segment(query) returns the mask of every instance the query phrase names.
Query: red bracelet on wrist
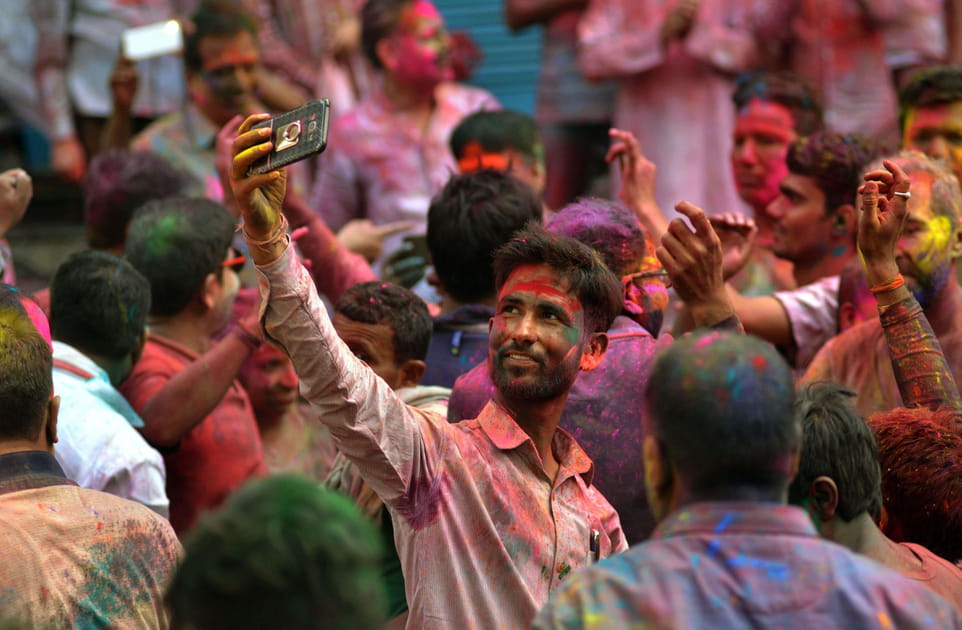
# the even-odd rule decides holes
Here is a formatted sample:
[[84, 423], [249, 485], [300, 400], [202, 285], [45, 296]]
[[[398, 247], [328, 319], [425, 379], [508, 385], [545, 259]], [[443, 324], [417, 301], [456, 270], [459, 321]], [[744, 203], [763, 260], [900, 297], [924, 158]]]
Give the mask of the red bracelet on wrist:
[[870, 288], [870, 292], [874, 295], [894, 290], [901, 287], [905, 284], [904, 278], [900, 272], [893, 279], [887, 282]]

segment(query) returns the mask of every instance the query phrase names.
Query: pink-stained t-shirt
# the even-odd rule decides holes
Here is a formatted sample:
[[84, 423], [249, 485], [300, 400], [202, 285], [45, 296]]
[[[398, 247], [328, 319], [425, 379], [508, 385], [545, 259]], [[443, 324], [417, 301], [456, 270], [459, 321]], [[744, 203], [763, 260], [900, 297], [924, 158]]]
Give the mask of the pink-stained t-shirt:
[[924, 547], [914, 543], [898, 543], [906, 552], [921, 561], [922, 565], [917, 571], [903, 571], [902, 574], [909, 578], [922, 583], [941, 596], [947, 602], [954, 606], [959, 615], [962, 615], [962, 569]]
[[[442, 83], [435, 90], [436, 106], [425, 130], [416, 129], [404, 118], [399, 116], [382, 91], [377, 90], [352, 111], [343, 115], [331, 127], [327, 149], [321, 156], [310, 205], [326, 222], [332, 230], [338, 230], [351, 219], [366, 218], [378, 225], [401, 220], [413, 221], [417, 227], [409, 233], [423, 234], [426, 229], [426, 217], [431, 197], [440, 190], [457, 168], [448, 144], [450, 133], [465, 116], [476, 111], [501, 109], [497, 100], [484, 90], [455, 83]], [[404, 235], [400, 234], [386, 238], [383, 251], [385, 256], [398, 248]]]
[[451, 425], [443, 416], [405, 405], [396, 394], [342, 343], [334, 330], [308, 273], [289, 246], [278, 260], [258, 268], [264, 305], [262, 319], [267, 336], [288, 352], [301, 379], [301, 392], [330, 431], [340, 451], [357, 466], [361, 475], [388, 506], [394, 524], [397, 547], [403, 570], [410, 613], [407, 627], [473, 629], [526, 627], [550, 594], [572, 571], [591, 563], [590, 543], [594, 531], [598, 536], [598, 556], [602, 558], [627, 548], [616, 512], [591, 484], [594, 468], [590, 459], [568, 434], [558, 429], [551, 444], [561, 467], [553, 483], [547, 476], [532, 442], [506, 410], [492, 401], [477, 420]]
[[678, 216], [673, 206], [680, 200], [689, 200], [712, 214], [743, 210], [744, 206], [737, 195], [728, 160], [736, 113], [731, 98], [736, 74], [759, 65], [759, 52], [751, 30], [755, 0], [702, 0], [687, 38], [662, 47], [658, 33], [677, 0], [591, 0], [579, 24], [579, 64], [588, 79], [619, 79], [613, 125], [632, 132], [638, 138], [642, 152], [657, 166], [655, 198], [668, 219]]
[[[216, 408], [187, 434], [174, 449], [163, 453], [167, 474], [167, 491], [170, 502], [170, 522], [181, 536], [191, 529], [202, 511], [220, 506], [231, 492], [249, 478], [266, 472], [260, 439], [253, 410], [247, 394], [236, 378]], [[141, 357], [128, 378], [122, 383], [120, 390], [139, 414], [153, 396], [178, 372], [200, 357], [197, 353], [171, 340], [155, 334], [150, 334]]]

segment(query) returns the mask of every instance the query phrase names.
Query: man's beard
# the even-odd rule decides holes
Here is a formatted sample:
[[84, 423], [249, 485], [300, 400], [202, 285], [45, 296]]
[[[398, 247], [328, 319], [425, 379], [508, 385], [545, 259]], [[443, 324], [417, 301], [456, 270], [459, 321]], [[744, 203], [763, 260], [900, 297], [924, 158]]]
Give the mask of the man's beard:
[[511, 377], [501, 363], [503, 357], [507, 352], [518, 351], [515, 347], [498, 351], [490, 368], [490, 378], [497, 389], [505, 399], [532, 401], [543, 401], [555, 399], [568, 391], [572, 385], [577, 375], [577, 370], [569, 370], [567, 365], [564, 361], [549, 368], [541, 358], [536, 358], [539, 368], [537, 374], [529, 375], [527, 380], [522, 380]]
[[951, 265], [943, 269], [937, 269], [926, 276], [924, 280], [919, 280], [917, 271], [906, 273], [902, 271], [906, 286], [910, 291], [923, 309], [931, 305], [935, 300], [939, 294], [943, 291], [953, 272]]

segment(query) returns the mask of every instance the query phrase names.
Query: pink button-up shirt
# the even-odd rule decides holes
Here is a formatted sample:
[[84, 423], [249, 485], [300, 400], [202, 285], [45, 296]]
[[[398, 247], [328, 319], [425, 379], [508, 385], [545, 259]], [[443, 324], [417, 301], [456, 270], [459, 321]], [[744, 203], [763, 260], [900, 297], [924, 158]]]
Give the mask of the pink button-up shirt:
[[443, 416], [409, 407], [338, 339], [306, 270], [289, 247], [276, 262], [258, 268], [264, 304], [262, 320], [268, 336], [280, 344], [291, 357], [301, 380], [301, 391], [330, 430], [340, 451], [356, 464], [363, 478], [388, 505], [395, 527], [395, 538], [405, 577], [410, 614], [408, 628], [506, 629], [525, 628], [553, 590], [570, 572], [591, 562], [590, 538], [597, 531], [599, 558], [627, 549], [617, 513], [592, 485], [593, 463], [570, 435], [558, 429], [551, 444], [561, 467], [554, 481], [548, 478], [532, 441], [505, 409], [491, 402], [476, 420], [450, 425]]

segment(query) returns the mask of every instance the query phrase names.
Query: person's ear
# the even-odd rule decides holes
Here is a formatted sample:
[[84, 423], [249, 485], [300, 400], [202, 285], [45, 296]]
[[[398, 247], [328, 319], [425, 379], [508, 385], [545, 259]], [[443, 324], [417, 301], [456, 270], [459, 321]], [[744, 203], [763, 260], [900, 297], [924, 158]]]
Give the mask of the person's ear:
[[667, 515], [670, 509], [671, 497], [674, 480], [671, 463], [658, 439], [653, 435], [647, 435], [643, 443], [643, 456], [644, 478], [647, 500], [653, 514], [659, 521]]
[[217, 303], [218, 296], [221, 289], [219, 280], [216, 273], [212, 272], [205, 277], [201, 290], [200, 297], [201, 302], [207, 310], [212, 310]]
[[46, 415], [44, 423], [44, 429], [45, 435], [48, 445], [48, 449], [52, 451], [54, 444], [58, 442], [58, 417], [61, 398], [55, 395], [50, 398], [47, 404]]
[[962, 218], [960, 218], [955, 220], [955, 228], [953, 232], [953, 238], [950, 245], [951, 249], [950, 252], [951, 260], [956, 260], [962, 256]]
[[809, 490], [810, 494], [808, 505], [811, 513], [821, 521], [831, 521], [836, 515], [839, 503], [839, 494], [837, 486], [832, 478], [823, 475], [816, 478], [811, 484]]
[[396, 43], [393, 37], [387, 36], [380, 39], [375, 46], [375, 54], [378, 59], [385, 70], [392, 72], [396, 69], [398, 58], [396, 48]]
[[590, 371], [595, 369], [599, 366], [608, 347], [608, 338], [606, 333], [593, 333], [588, 337], [588, 342], [582, 354], [580, 365], [580, 369], [584, 371]]
[[398, 374], [399, 388], [404, 387], [414, 387], [420, 384], [426, 369], [426, 365], [424, 361], [415, 359], [410, 359], [401, 364]]
[[855, 233], [857, 214], [853, 204], [843, 204], [835, 209], [832, 228], [833, 235], [838, 236], [843, 236]]

